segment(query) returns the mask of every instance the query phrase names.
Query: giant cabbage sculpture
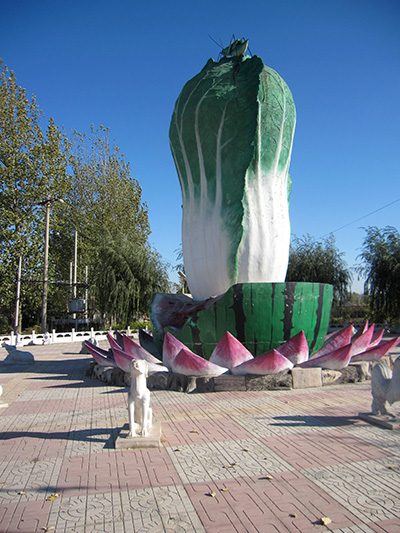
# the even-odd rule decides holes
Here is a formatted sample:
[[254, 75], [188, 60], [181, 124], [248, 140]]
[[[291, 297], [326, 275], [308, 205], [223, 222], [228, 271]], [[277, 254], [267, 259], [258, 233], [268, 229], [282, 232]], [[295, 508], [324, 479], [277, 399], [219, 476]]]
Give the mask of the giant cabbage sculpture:
[[252, 282], [284, 282], [286, 274], [290, 236], [288, 201], [290, 189], [289, 167], [295, 123], [295, 107], [289, 87], [274, 70], [265, 66], [259, 57], [240, 57], [225, 57], [217, 63], [210, 59], [200, 73], [186, 83], [177, 100], [170, 125], [170, 143], [181, 186], [183, 202], [182, 242], [185, 273], [192, 296], [196, 301], [223, 294], [234, 284]]
[[183, 202], [182, 242], [185, 273], [191, 295], [155, 295], [150, 312], [155, 343], [160, 351], [166, 331], [171, 332], [196, 354], [208, 359], [225, 331], [235, 336], [255, 357], [278, 346], [303, 330], [312, 354], [322, 346], [327, 331], [332, 295], [332, 286], [318, 283], [285, 283], [290, 239], [289, 198], [291, 184], [289, 169], [295, 124], [295, 107], [290, 90], [281, 77], [258, 57], [242, 57], [248, 41], [242, 39], [233, 42], [221, 52], [225, 56], [219, 61], [209, 60], [201, 71], [185, 84], [175, 104], [169, 131], [170, 143], [180, 182]]

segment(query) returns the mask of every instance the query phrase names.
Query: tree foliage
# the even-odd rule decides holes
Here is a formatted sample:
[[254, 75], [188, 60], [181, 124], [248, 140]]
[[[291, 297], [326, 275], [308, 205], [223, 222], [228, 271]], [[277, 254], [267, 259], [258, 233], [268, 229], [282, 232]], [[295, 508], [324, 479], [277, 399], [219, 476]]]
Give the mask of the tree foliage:
[[[110, 130], [102, 126], [97, 130], [92, 126], [89, 135], [74, 132], [73, 136], [70, 162], [71, 166], [71, 184], [66, 203], [69, 213], [65, 218], [66, 226], [58, 237], [53, 239], [53, 252], [68, 251], [67, 256], [73, 258], [74, 239], [72, 229], [79, 234], [79, 255], [80, 271], [77, 278], [83, 279], [83, 268], [88, 264], [89, 274], [89, 283], [95, 296], [95, 307], [108, 319], [112, 318], [121, 322], [134, 318], [134, 313], [143, 309], [143, 302], [150, 303], [145, 293], [152, 284], [157, 285], [158, 273], [151, 269], [151, 254], [147, 243], [150, 232], [147, 205], [142, 202], [142, 192], [138, 181], [131, 176], [129, 164], [125, 160], [118, 147], [110, 141]], [[60, 275], [65, 277], [69, 266], [68, 262], [59, 261]], [[132, 255], [131, 261], [126, 264], [127, 248]], [[154, 273], [156, 279], [149, 279], [149, 285], [145, 283], [146, 276], [151, 278]], [[148, 274], [141, 272], [147, 263]]]
[[130, 175], [130, 168], [116, 144], [110, 141], [110, 133], [107, 128], [91, 129], [89, 134], [72, 133], [70, 142], [51, 120], [43, 127], [43, 115], [34, 97], [28, 98], [24, 89], [18, 85], [15, 76], [0, 62], [0, 316], [6, 319], [11, 327], [15, 305], [17, 264], [19, 256], [23, 257], [22, 307], [26, 326], [40, 322], [43, 271], [45, 210], [42, 200], [59, 198], [63, 203], [51, 203], [49, 260], [48, 317], [64, 318], [68, 317], [68, 297], [71, 262], [74, 258], [74, 234], [78, 233], [78, 282], [84, 282], [86, 265], [88, 269], [89, 294], [94, 305], [92, 312], [100, 310], [105, 316], [128, 321], [135, 313], [144, 312], [151, 299], [153, 290], [164, 289], [168, 282], [166, 272], [160, 257], [148, 244], [150, 230], [147, 205], [142, 200], [142, 192], [138, 181]]
[[[71, 162], [72, 170], [72, 185], [69, 197], [69, 201], [73, 218], [78, 224], [77, 230], [88, 243], [94, 243], [101, 234], [106, 230], [112, 233], [122, 232], [130, 235], [131, 239], [140, 244], [144, 244], [150, 233], [147, 205], [141, 199], [141, 188], [137, 180], [130, 175], [130, 165], [126, 162], [117, 145], [111, 143], [109, 129], [102, 126], [97, 131], [92, 124], [90, 135], [74, 132], [73, 139]], [[84, 219], [80, 216], [82, 212], [86, 215]]]
[[[50, 118], [46, 131], [42, 131], [42, 113], [37, 104], [34, 96], [29, 100], [24, 89], [18, 85], [14, 74], [0, 60], [0, 257], [1, 261], [0, 294], [0, 313], [12, 317], [15, 301], [15, 284], [19, 256], [23, 256], [23, 280], [37, 278], [37, 273], [42, 267], [43, 250], [44, 208], [39, 204], [47, 197], [62, 197], [66, 190], [68, 181], [66, 172], [68, 145], [67, 140]], [[40, 308], [40, 292], [35, 284], [26, 284], [22, 296], [23, 309], [31, 314], [34, 308]]]
[[370, 307], [377, 320], [381, 321], [385, 320], [390, 321], [400, 318], [400, 236], [399, 232], [395, 227], [387, 226], [382, 229], [375, 227], [371, 227], [365, 228], [366, 234], [359, 259], [361, 259], [361, 263], [357, 268], [359, 274], [366, 278], [365, 285], [365, 292], [369, 295], [370, 301]]
[[134, 242], [124, 233], [120, 232], [113, 236], [109, 234], [103, 236], [98, 252], [98, 258], [95, 273], [96, 301], [100, 310], [110, 322], [124, 323], [125, 327], [140, 314], [147, 314], [154, 292], [165, 292], [168, 288], [168, 278], [165, 266], [158, 253], [154, 251], [147, 245], [138, 245]]
[[343, 258], [344, 254], [339, 251], [335, 244], [335, 240], [333, 236], [319, 242], [308, 234], [300, 238], [295, 237], [292, 241], [290, 248], [289, 261], [286, 281], [309, 282], [314, 282], [325, 283], [333, 285], [334, 297], [334, 302], [339, 303], [343, 302], [347, 296], [350, 283], [352, 278], [351, 273]]

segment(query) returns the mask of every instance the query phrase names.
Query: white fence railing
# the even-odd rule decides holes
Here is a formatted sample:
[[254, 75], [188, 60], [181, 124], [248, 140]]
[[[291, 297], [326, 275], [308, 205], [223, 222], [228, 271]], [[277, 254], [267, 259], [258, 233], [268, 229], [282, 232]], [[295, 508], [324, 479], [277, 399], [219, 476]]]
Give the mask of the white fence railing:
[[[400, 334], [400, 323], [375, 323], [374, 326], [375, 331], [378, 330], [385, 329], [386, 333], [396, 334]], [[328, 334], [336, 331], [350, 325], [350, 322], [346, 323], [338, 324], [330, 324], [328, 328]], [[365, 324], [361, 323], [352, 323], [355, 329], [362, 327]]]
[[[107, 339], [107, 331], [113, 330], [95, 330], [92, 327], [90, 331], [77, 331], [73, 328], [71, 332], [57, 332], [53, 329], [51, 333], [40, 334], [36, 334], [34, 330], [29, 334], [16, 335], [12, 332], [8, 335], [0, 336], [0, 346], [6, 344], [14, 346], [37, 345], [74, 342], [83, 342], [84, 340], [95, 339], [98, 341]], [[385, 329], [387, 333], [400, 334], [400, 324], [391, 324], [383, 323], [381, 324], [375, 324], [375, 329]], [[335, 324], [329, 326], [328, 333], [331, 333], [350, 324]], [[120, 330], [120, 332], [132, 337], [137, 332], [128, 327], [126, 330]], [[356, 329], [363, 324], [355, 324]]]
[[[29, 334], [16, 335], [12, 332], [8, 335], [0, 336], [0, 346], [6, 344], [14, 346], [37, 345], [74, 342], [81, 342], [92, 338], [98, 341], [107, 339], [107, 330], [100, 330], [98, 331], [93, 328], [89, 331], [77, 331], [73, 328], [71, 332], [57, 332], [53, 329], [51, 333], [40, 334], [36, 334], [34, 330]], [[132, 337], [135, 332], [128, 327], [127, 330], [121, 330], [120, 332]]]

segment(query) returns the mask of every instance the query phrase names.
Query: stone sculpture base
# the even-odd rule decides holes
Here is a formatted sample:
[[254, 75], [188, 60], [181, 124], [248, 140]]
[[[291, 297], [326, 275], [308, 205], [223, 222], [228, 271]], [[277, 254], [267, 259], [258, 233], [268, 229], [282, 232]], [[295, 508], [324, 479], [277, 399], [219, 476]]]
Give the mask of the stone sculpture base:
[[[190, 377], [169, 372], [160, 372], [149, 375], [147, 379], [147, 387], [151, 390], [169, 390], [188, 393], [194, 392], [198, 393], [243, 390], [269, 390], [310, 388], [348, 383], [361, 382], [370, 379], [369, 367], [372, 363], [354, 363], [340, 371], [336, 371], [317, 368], [296, 368], [273, 375], [260, 376], [256, 375], [238, 376], [230, 374], [213, 377]], [[87, 377], [98, 379], [112, 385], [125, 387], [129, 383], [128, 374], [119, 369], [101, 367], [92, 361], [87, 371]]]
[[388, 415], [375, 415], [371, 413], [359, 413], [358, 417], [372, 424], [377, 425], [384, 428], [394, 430], [400, 430], [400, 418], [399, 413], [395, 414], [395, 418]]
[[[152, 428], [151, 428], [147, 437], [141, 436], [129, 437], [129, 423], [125, 424], [115, 442], [115, 449], [126, 449], [149, 448], [158, 448], [162, 446], [161, 441], [161, 422], [153, 422]], [[138, 424], [135, 424], [137, 432], [141, 428]]]

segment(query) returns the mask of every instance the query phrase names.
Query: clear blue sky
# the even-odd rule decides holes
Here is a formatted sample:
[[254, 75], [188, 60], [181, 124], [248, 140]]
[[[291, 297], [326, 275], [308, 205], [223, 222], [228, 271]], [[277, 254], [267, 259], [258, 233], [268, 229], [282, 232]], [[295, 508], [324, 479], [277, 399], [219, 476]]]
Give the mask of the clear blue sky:
[[[364, 226], [399, 226], [400, 216], [400, 122], [400, 0], [270, 0], [217, 2], [206, 0], [195, 3], [180, 0], [147, 2], [90, 0], [3, 0], [1, 4], [2, 30], [0, 36], [0, 55], [17, 76], [18, 83], [35, 95], [47, 118], [52, 117], [59, 126], [87, 133], [91, 124], [108, 126], [142, 187], [144, 200], [148, 203], [152, 233], [149, 240], [165, 259], [174, 263], [181, 238], [181, 194], [168, 140], [169, 123], [176, 99], [185, 82], [199, 72], [210, 57], [217, 59], [219, 50], [208, 34], [226, 46], [232, 35], [249, 38], [250, 50], [283, 77], [292, 91], [297, 110], [297, 123], [290, 171], [292, 176], [291, 217], [292, 233], [300, 237], [307, 233], [317, 238], [333, 232], [349, 266], [354, 265], [365, 235]], [[356, 281], [352, 288], [359, 291], [361, 284]]]

